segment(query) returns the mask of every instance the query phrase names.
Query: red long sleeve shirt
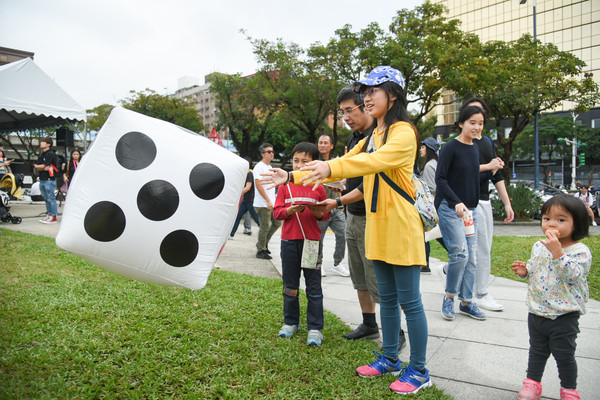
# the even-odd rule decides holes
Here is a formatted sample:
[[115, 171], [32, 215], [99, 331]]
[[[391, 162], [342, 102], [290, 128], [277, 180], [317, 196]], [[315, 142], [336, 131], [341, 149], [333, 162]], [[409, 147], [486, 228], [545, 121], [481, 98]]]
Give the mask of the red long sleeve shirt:
[[[275, 219], [283, 221], [281, 238], [285, 240], [293, 240], [304, 239], [297, 217], [293, 214], [288, 216], [286, 210], [292, 203], [294, 199], [301, 199], [305, 201], [312, 199], [315, 203], [327, 199], [327, 195], [322, 185], [318, 189], [313, 191], [313, 186], [291, 185], [283, 185], [279, 187], [273, 211], [273, 215]], [[296, 213], [299, 216], [306, 239], [315, 240], [319, 240], [321, 235], [321, 230], [317, 223], [317, 219], [307, 207], [302, 212]], [[330, 216], [330, 212], [324, 212], [321, 221], [327, 220]], [[291, 197], [288, 187], [292, 190], [293, 200]]]

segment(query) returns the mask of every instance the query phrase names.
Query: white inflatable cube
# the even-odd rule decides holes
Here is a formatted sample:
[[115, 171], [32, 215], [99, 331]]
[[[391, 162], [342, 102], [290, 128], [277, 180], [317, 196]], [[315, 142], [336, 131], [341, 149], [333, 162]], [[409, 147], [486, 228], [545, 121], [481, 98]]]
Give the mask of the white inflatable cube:
[[248, 163], [236, 155], [203, 137], [170, 123], [117, 107], [113, 111], [79, 164], [69, 189], [56, 242], [59, 247], [76, 254], [108, 270], [141, 281], [198, 289], [204, 287], [214, 264], [232, 229], [248, 169]]

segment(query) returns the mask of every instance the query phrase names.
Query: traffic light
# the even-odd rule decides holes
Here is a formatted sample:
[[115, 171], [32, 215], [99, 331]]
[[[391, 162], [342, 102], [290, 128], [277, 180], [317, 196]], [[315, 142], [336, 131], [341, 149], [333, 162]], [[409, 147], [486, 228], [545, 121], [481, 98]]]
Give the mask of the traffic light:
[[585, 164], [585, 153], [580, 153], [579, 156], [579, 162], [580, 160], [579, 164], [580, 166], [584, 166]]

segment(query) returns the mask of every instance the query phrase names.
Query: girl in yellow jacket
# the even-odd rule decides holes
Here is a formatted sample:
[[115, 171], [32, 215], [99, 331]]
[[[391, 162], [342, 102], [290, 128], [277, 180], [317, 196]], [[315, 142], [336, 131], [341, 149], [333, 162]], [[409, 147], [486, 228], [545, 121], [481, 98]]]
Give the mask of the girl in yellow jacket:
[[[357, 373], [364, 377], [380, 376], [389, 373], [396, 375], [403, 374], [389, 387], [393, 391], [404, 394], [415, 393], [423, 388], [431, 386], [431, 380], [425, 365], [428, 334], [426, 317], [420, 296], [420, 268], [426, 264], [423, 225], [417, 209], [400, 195], [390, 184], [398, 186], [414, 199], [416, 193], [411, 181], [419, 143], [416, 130], [411, 123], [405, 106], [404, 79], [399, 71], [388, 66], [381, 66], [374, 69], [365, 80], [355, 82], [355, 90], [363, 97], [365, 110], [374, 118], [374, 129], [372, 134], [360, 142], [343, 157], [327, 161], [313, 161], [299, 171], [289, 173], [275, 168], [270, 177], [265, 178], [265, 183], [283, 184], [289, 182], [308, 185], [359, 176], [363, 176], [364, 198], [367, 211], [365, 239], [366, 258], [373, 260], [380, 296], [380, 315], [383, 337], [382, 354], [376, 353], [377, 358], [373, 363], [357, 368]], [[398, 344], [401, 319], [399, 305], [404, 311], [409, 334], [411, 352], [409, 366], [404, 368], [398, 357]]]

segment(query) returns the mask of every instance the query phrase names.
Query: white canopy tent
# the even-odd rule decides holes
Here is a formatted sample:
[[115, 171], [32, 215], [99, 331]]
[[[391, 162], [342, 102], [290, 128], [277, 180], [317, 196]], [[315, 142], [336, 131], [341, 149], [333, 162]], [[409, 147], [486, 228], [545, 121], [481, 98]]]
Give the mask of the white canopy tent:
[[86, 121], [86, 110], [82, 107], [72, 98], [29, 58], [0, 66], [0, 132], [7, 132], [61, 125], [68, 122]]

